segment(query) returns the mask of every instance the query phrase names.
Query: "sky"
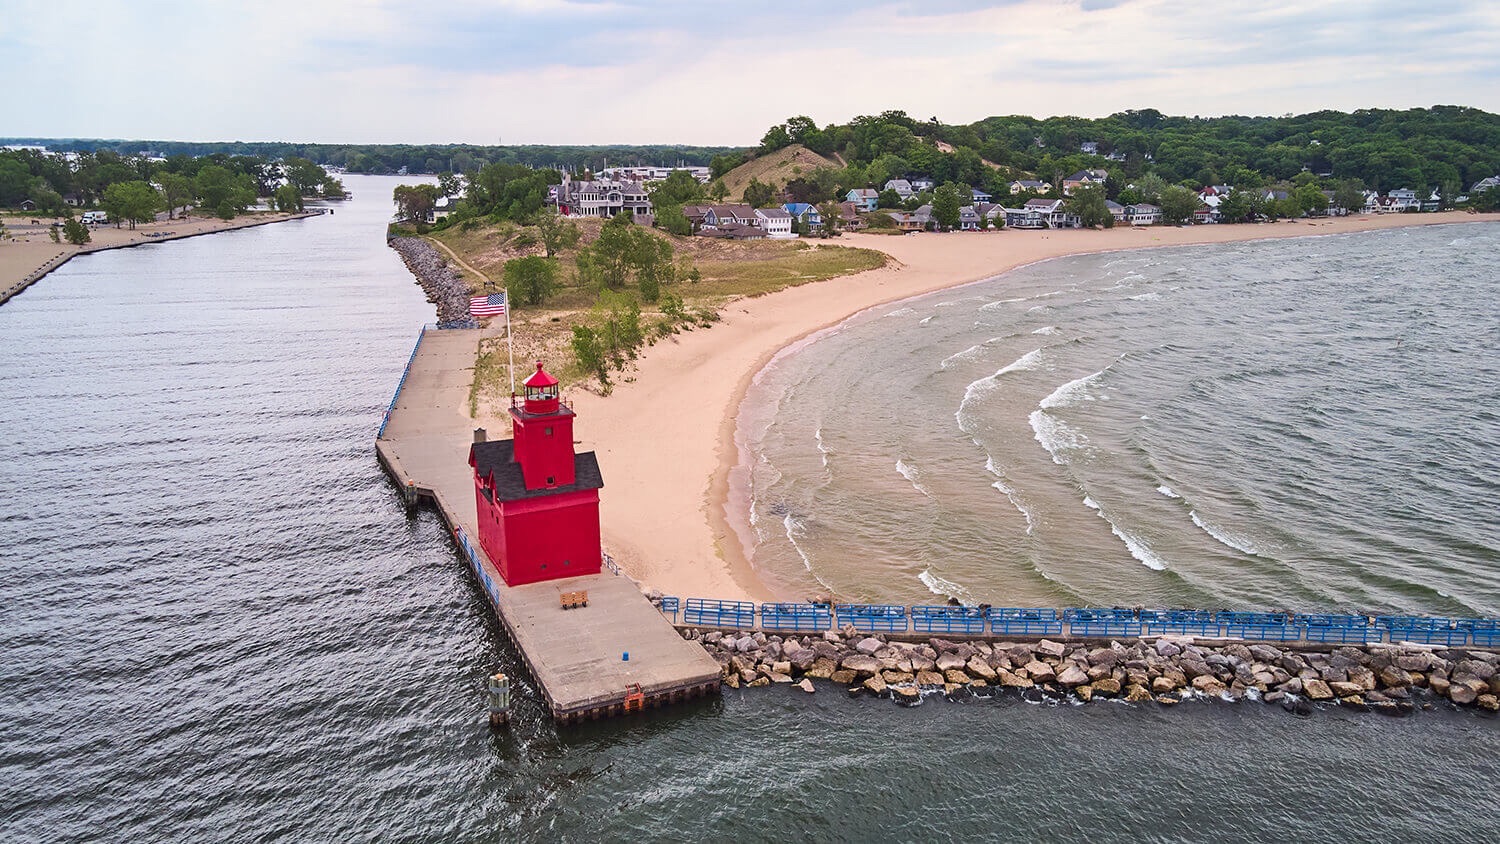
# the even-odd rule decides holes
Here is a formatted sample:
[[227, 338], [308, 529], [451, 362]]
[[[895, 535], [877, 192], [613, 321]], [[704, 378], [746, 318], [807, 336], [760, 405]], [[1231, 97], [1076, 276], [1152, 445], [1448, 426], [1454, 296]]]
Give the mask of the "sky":
[[924, 0], [918, 2], [647, 0], [267, 0], [79, 2], [72, 0], [0, 0], [0, 137], [64, 137], [166, 140], [379, 143], [754, 145], [770, 126], [801, 114], [823, 125], [892, 109], [957, 125], [1000, 114], [1102, 116], [1128, 109], [1154, 108], [1173, 115], [1278, 115], [1326, 109], [1405, 108], [1452, 103], [1500, 113], [1500, 6], [1495, 0], [1344, 0], [1236, 2], [1213, 0]]

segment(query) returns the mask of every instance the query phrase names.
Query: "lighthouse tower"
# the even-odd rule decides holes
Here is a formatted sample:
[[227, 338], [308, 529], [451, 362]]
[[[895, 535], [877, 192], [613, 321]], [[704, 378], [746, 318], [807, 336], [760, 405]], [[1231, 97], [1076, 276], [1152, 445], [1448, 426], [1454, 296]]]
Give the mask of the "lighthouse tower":
[[598, 490], [604, 486], [594, 452], [573, 453], [573, 410], [559, 397], [559, 382], [537, 363], [537, 370], [524, 381], [524, 398], [512, 400], [512, 440], [474, 442], [468, 459], [474, 473], [480, 544], [509, 586], [598, 573], [602, 563]]

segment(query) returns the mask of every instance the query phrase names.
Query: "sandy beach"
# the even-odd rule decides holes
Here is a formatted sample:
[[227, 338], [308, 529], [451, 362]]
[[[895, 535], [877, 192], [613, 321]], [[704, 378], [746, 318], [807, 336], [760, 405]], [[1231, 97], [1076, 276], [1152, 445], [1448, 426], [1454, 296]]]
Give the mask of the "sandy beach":
[[933, 234], [895, 236], [847, 234], [838, 243], [880, 250], [894, 259], [884, 268], [731, 303], [718, 325], [655, 344], [607, 399], [577, 390], [570, 397], [579, 416], [580, 449], [596, 449], [606, 482], [601, 504], [605, 548], [627, 572], [652, 588], [683, 597], [799, 600], [808, 596], [772, 594], [758, 578], [747, 559], [735, 522], [749, 507], [743, 491], [731, 488], [731, 475], [739, 457], [735, 441], [736, 411], [752, 379], [779, 350], [868, 308], [992, 277], [1023, 265], [1061, 256], [1128, 249], [1332, 234], [1409, 226], [1500, 220], [1500, 215], [1449, 212], [1238, 225]]
[[268, 212], [253, 212], [230, 220], [196, 216], [186, 219], [159, 219], [153, 223], [138, 224], [135, 229], [110, 225], [97, 226], [90, 229], [91, 241], [83, 246], [53, 242], [48, 233], [51, 217], [5, 217], [7, 238], [0, 242], [0, 302], [75, 256], [110, 249], [123, 248], [312, 216], [318, 212], [291, 214]]

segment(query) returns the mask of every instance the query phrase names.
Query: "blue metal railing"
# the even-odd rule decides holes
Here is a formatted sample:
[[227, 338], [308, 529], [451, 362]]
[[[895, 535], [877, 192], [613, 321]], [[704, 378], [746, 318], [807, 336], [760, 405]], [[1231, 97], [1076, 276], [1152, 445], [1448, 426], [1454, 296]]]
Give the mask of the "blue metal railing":
[[1474, 645], [1493, 647], [1500, 643], [1500, 619], [1464, 619], [1457, 622], [1458, 626], [1467, 629], [1470, 639]]
[[[815, 631], [852, 626], [861, 632], [926, 633], [1042, 637], [1131, 638], [1149, 635], [1182, 635], [1209, 638], [1225, 637], [1267, 641], [1304, 641], [1327, 644], [1413, 641], [1426, 644], [1500, 646], [1500, 618], [1456, 619], [1444, 617], [1378, 616], [1260, 612], [1079, 608], [1000, 608], [941, 605], [898, 605], [822, 604], [787, 602], [761, 604], [693, 598], [683, 601], [671, 596], [661, 598], [658, 605], [663, 614], [686, 625], [789, 631]], [[493, 596], [493, 589], [461, 529], [457, 533], [461, 545]]]
[[909, 624], [908, 620], [907, 607], [900, 605], [876, 605], [840, 604], [835, 606], [835, 613], [840, 629], [850, 624], [860, 631], [871, 632], [907, 632]]
[[833, 622], [833, 616], [829, 606], [825, 604], [791, 603], [762, 603], [760, 609], [762, 628], [768, 629], [801, 631], [806, 630], [818, 631], [831, 629]]
[[1046, 608], [991, 608], [988, 613], [992, 631], [998, 635], [1049, 636], [1060, 636], [1063, 632], [1063, 623], [1054, 609]]
[[1298, 614], [1294, 620], [1304, 626], [1304, 637], [1310, 642], [1335, 643], [1364, 643], [1370, 641], [1379, 641], [1383, 638], [1381, 631], [1372, 627], [1367, 617], [1331, 614]]
[[691, 625], [722, 626], [752, 628], [755, 624], [755, 606], [752, 602], [688, 598], [683, 613], [683, 623]]
[[1222, 635], [1222, 625], [1216, 620], [1214, 612], [1198, 610], [1163, 610], [1149, 612], [1151, 616], [1148, 620], [1150, 632], [1154, 634], [1211, 637], [1218, 637]]
[[425, 324], [421, 330], [407, 362], [392, 398], [383, 416], [382, 422], [377, 433], [377, 440], [382, 438], [392, 413], [406, 381], [417, 353], [427, 329]]
[[1293, 623], [1291, 616], [1287, 613], [1239, 612], [1218, 612], [1215, 617], [1222, 627], [1224, 636], [1272, 641], [1294, 641], [1302, 638], [1304, 629], [1302, 625]]
[[1072, 608], [1064, 610], [1064, 618], [1072, 635], [1090, 637], [1137, 637], [1142, 635], [1143, 627], [1134, 610], [1118, 609], [1091, 609]]
[[971, 607], [953, 606], [911, 606], [910, 611], [912, 629], [916, 632], [982, 634], [986, 631], [987, 616], [986, 611]]
[[658, 609], [665, 615], [669, 615], [675, 624], [680, 607], [680, 602], [679, 598], [670, 596], [659, 598]]
[[456, 527], [454, 533], [455, 539], [468, 560], [471, 568], [482, 583], [492, 602], [498, 604], [499, 600], [497, 587], [483, 566], [476, 552], [462, 527]]
[[1455, 619], [1444, 617], [1378, 616], [1375, 620], [1376, 626], [1386, 631], [1388, 641], [1392, 642], [1407, 641], [1425, 644], [1460, 645], [1467, 643], [1470, 629], [1457, 626]]

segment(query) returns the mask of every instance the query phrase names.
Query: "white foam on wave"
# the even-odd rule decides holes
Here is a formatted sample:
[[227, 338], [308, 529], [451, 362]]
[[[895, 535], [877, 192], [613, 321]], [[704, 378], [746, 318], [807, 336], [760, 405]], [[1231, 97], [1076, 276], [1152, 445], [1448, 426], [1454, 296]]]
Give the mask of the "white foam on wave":
[[1182, 497], [1169, 487], [1164, 485], [1159, 485], [1156, 489], [1157, 492], [1168, 498], [1175, 499], [1179, 499]]
[[931, 493], [920, 481], [920, 472], [916, 467], [908, 465], [902, 459], [897, 459], [895, 465], [896, 470], [907, 480], [911, 483], [916, 490], [925, 496], [932, 498]]
[[995, 337], [988, 340], [983, 343], [973, 345], [960, 352], [951, 355], [940, 363], [940, 369], [946, 370], [951, 364], [965, 362], [977, 358], [989, 344], [996, 342], [1005, 338]]
[[788, 513], [783, 520], [786, 536], [790, 544], [801, 560], [805, 570], [817, 580], [822, 586], [831, 590], [833, 587], [821, 578], [814, 569], [812, 562], [809, 556], [803, 549], [798, 541], [798, 536], [805, 536], [805, 528], [803, 524], [794, 518], [792, 514]]
[[895, 317], [907, 316], [915, 313], [915, 309], [908, 307], [903, 307], [887, 313], [884, 316], [888, 318]]
[[816, 447], [819, 452], [823, 468], [827, 468], [829, 450], [825, 445], [822, 434], [821, 426], [815, 429], [814, 435]]
[[1217, 541], [1230, 548], [1254, 556], [1259, 556], [1259, 551], [1245, 538], [1203, 520], [1194, 510], [1190, 510], [1189, 515], [1194, 524]]
[[991, 485], [1001, 492], [1022, 515], [1026, 523], [1026, 534], [1029, 536], [1034, 534], [1035, 521], [1033, 513], [1028, 509], [1018, 497], [1014, 489], [1002, 480], [997, 480]]
[[1109, 524], [1113, 534], [1123, 542], [1132, 556], [1144, 565], [1152, 570], [1163, 571], [1167, 569], [1167, 563], [1153, 551], [1145, 541], [1124, 530], [1104, 512], [1100, 505], [1089, 496], [1085, 496], [1083, 503]]
[[1155, 291], [1127, 297], [1128, 299], [1138, 301], [1157, 301], [1161, 299], [1160, 293]]
[[1025, 354], [1016, 360], [998, 370], [992, 377], [996, 378], [1010, 372], [1036, 369], [1040, 364], [1043, 358], [1043, 349], [1039, 348]]
[[1034, 330], [1030, 333], [1037, 335], [1054, 335], [1060, 333], [1060, 329], [1055, 326], [1045, 326]]
[[966, 602], [970, 599], [970, 592], [962, 585], [933, 574], [929, 568], [918, 574], [918, 579], [935, 595], [953, 598]]
[[930, 315], [922, 319], [919, 322], [920, 325], [924, 325], [928, 324], [931, 320], [935, 318], [935, 315]]
[[1047, 414], [1041, 410], [1035, 410], [1029, 415], [1028, 420], [1034, 433], [1034, 437], [1050, 455], [1054, 463], [1061, 465], [1068, 465], [1061, 453], [1067, 450], [1082, 449], [1087, 443], [1087, 438], [1079, 431], [1061, 420]]
[[1105, 369], [1065, 383], [1039, 402], [1039, 407], [1045, 410], [1069, 407], [1085, 401], [1093, 400], [1088, 391], [1089, 385], [1106, 374], [1108, 370], [1108, 366]]

